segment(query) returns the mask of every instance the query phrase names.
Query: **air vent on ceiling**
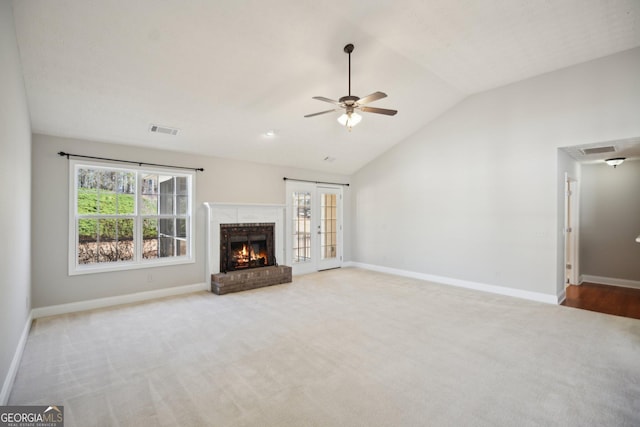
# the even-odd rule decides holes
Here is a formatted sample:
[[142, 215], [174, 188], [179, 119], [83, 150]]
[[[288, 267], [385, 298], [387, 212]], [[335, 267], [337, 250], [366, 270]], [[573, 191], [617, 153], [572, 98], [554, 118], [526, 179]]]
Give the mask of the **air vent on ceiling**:
[[169, 127], [152, 124], [149, 129], [150, 132], [167, 134], [170, 135], [177, 135], [179, 129], [171, 128]]
[[614, 146], [604, 146], [602, 147], [586, 148], [579, 150], [581, 151], [583, 155], [600, 154], [605, 153], [614, 152], [616, 151]]

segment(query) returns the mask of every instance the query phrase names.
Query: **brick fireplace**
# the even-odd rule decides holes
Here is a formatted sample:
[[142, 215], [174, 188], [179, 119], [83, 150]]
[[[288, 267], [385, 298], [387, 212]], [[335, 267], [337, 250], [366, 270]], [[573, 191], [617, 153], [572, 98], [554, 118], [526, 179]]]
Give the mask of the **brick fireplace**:
[[207, 277], [211, 284], [211, 291], [218, 295], [272, 285], [291, 282], [291, 267], [279, 264], [285, 260], [284, 236], [284, 205], [242, 205], [218, 203], [205, 203], [208, 215], [207, 228]]

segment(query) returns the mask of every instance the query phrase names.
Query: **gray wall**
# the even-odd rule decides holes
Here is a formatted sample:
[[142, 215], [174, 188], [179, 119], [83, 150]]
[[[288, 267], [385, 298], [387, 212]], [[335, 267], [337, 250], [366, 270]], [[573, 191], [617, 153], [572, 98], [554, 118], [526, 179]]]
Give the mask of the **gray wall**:
[[640, 136], [640, 83], [640, 48], [605, 58], [554, 72], [469, 97], [412, 136], [360, 170], [353, 176], [352, 203], [352, 257], [354, 261], [428, 274], [536, 292], [556, 296], [562, 275], [557, 272], [564, 254], [558, 244], [561, 217], [558, 207], [558, 147]]
[[634, 241], [640, 234], [640, 161], [628, 161], [615, 168], [602, 163], [582, 166], [582, 172], [580, 202], [580, 270], [581, 274], [617, 279], [640, 281], [640, 244]]
[[[33, 139], [33, 271], [33, 307], [40, 307], [178, 286], [205, 282], [205, 211], [202, 202], [266, 203], [285, 204], [285, 187], [284, 176], [303, 179], [348, 182], [348, 177], [306, 170], [279, 167], [180, 153], [34, 134]], [[59, 151], [95, 156], [144, 161], [154, 163], [203, 167], [206, 171], [196, 173], [196, 263], [192, 264], [73, 276], [67, 275], [68, 257], [68, 160], [57, 155]], [[348, 187], [345, 193], [345, 219], [349, 216]], [[349, 259], [349, 236], [345, 234], [345, 259]], [[148, 281], [149, 272], [152, 276], [152, 281]]]
[[14, 27], [11, 1], [0, 0], [0, 182], [3, 186], [0, 214], [2, 242], [0, 246], [0, 381], [3, 385], [3, 393], [0, 397], [0, 405], [5, 404], [9, 369], [30, 312], [30, 232], [31, 192], [31, 136], [29, 115]]

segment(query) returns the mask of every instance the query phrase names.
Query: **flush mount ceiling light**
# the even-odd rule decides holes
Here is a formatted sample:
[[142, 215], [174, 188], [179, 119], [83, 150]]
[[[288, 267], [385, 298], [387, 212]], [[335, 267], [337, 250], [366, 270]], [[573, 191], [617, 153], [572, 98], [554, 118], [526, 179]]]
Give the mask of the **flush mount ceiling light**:
[[363, 98], [351, 95], [351, 65], [350, 56], [354, 49], [354, 44], [347, 44], [343, 49], [349, 56], [348, 87], [348, 95], [342, 97], [337, 101], [327, 98], [319, 96], [312, 97], [314, 99], [330, 103], [340, 107], [333, 109], [306, 115], [303, 117], [312, 117], [337, 111], [342, 111], [344, 108], [344, 113], [338, 119], [339, 123], [348, 128], [349, 131], [363, 119], [355, 110], [359, 110], [364, 112], [380, 114], [392, 116], [397, 114], [397, 110], [384, 109], [364, 106], [366, 104], [388, 96], [382, 92], [375, 92]]
[[269, 130], [265, 132], [264, 135], [265, 136], [270, 138], [275, 136], [276, 134], [275, 130]]
[[610, 158], [605, 160], [605, 162], [609, 165], [614, 167], [615, 168], [619, 165], [623, 163], [626, 158], [624, 157], [618, 157], [616, 158]]

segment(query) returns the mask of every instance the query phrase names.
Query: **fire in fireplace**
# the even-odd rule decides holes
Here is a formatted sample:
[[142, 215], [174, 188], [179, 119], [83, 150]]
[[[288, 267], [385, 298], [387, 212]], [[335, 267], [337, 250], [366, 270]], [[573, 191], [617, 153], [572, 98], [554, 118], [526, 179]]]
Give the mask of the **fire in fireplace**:
[[271, 223], [255, 223], [251, 224], [220, 224], [220, 271], [224, 272], [275, 265], [274, 236], [273, 238], [275, 224]]

